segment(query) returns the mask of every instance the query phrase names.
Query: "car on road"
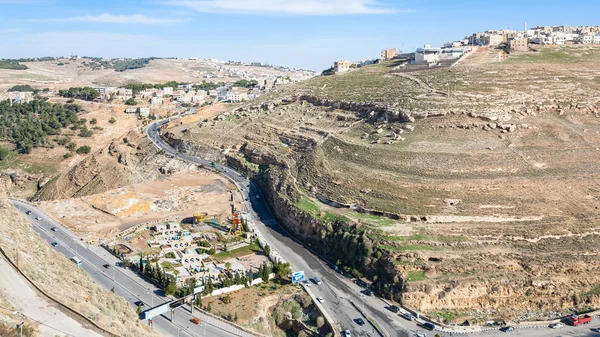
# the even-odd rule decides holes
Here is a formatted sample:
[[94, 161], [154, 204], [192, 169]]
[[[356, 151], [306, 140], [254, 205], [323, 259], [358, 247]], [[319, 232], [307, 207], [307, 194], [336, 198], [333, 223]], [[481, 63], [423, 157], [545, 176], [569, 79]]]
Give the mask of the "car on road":
[[103, 266], [105, 269], [109, 269], [111, 267], [110, 264], [104, 264]]
[[358, 318], [354, 319], [355, 323], [361, 326], [363, 326], [365, 323], [363, 319], [361, 318]]
[[514, 328], [510, 326], [506, 326], [508, 327], [503, 327], [499, 329], [500, 331], [505, 332], [510, 332], [514, 331]]
[[41, 217], [37, 216], [39, 217], [35, 217], [35, 220], [40, 221], [41, 219]]
[[58, 230], [57, 227], [51, 227], [51, 230], [56, 232]]
[[320, 279], [318, 278], [320, 277], [314, 277], [313, 280], [314, 283], [318, 285], [320, 285], [322, 283]]
[[400, 309], [399, 307], [395, 305], [392, 305], [388, 307], [389, 310], [395, 313], [397, 313], [401, 310]]
[[423, 324], [423, 327], [428, 330], [434, 330], [436, 326], [434, 324], [427, 322]]
[[406, 312], [407, 313], [402, 313], [401, 316], [410, 321], [415, 320], [416, 318], [412, 313]]
[[563, 328], [564, 326], [564, 324], [560, 323], [554, 323], [556, 324], [551, 324], [550, 323], [549, 328], [556, 329]]
[[324, 303], [324, 298], [322, 297], [317, 297], [317, 301], [321, 302], [319, 303]]
[[310, 287], [311, 285], [311, 284], [308, 280], [304, 280], [302, 281], [303, 285], [305, 285], [306, 287]]
[[350, 330], [344, 330], [343, 332], [343, 336], [346, 337], [351, 337], [351, 333]]
[[417, 332], [412, 336], [415, 337], [426, 337], [428, 336], [424, 333]]
[[197, 325], [198, 325], [202, 322], [201, 321], [199, 318], [195, 317], [189, 320], [191, 321], [191, 322]]
[[141, 301], [138, 301], [134, 302], [135, 305], [141, 307], [146, 306], [144, 305], [146, 304]]
[[50, 244], [54, 247], [57, 247], [58, 245], [58, 243], [57, 242], [53, 242]]
[[373, 295], [372, 294], [372, 291], [368, 289], [365, 289], [361, 291], [364, 295], [369, 296]]
[[33, 213], [30, 211], [26, 211], [25, 213], [26, 215], [30, 215]]

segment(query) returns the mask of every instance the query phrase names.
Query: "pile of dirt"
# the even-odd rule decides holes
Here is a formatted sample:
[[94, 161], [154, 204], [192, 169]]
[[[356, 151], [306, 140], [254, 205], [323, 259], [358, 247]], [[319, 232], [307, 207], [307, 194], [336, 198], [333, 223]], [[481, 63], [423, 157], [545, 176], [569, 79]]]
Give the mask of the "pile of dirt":
[[0, 246], [9, 256], [15, 262], [17, 251], [20, 269], [43, 290], [86, 316], [104, 328], [122, 336], [158, 336], [155, 332], [140, 322], [134, 309], [122, 298], [99, 286], [83, 271], [65, 257], [53, 250], [33, 230], [29, 221], [9, 203], [5, 191], [0, 189]]
[[142, 133], [132, 131], [113, 141], [110, 145], [91, 154], [71, 168], [55, 177], [45, 185], [35, 196], [34, 200], [51, 200], [82, 196], [100, 193], [125, 186], [157, 179], [164, 175], [168, 175], [188, 167], [184, 162], [166, 156], [151, 143]]

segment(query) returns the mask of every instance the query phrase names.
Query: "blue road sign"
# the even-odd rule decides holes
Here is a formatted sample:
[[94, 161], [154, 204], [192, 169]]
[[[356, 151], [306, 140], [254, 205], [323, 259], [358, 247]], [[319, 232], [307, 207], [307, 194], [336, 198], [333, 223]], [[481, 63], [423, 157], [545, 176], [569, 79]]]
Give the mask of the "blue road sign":
[[297, 271], [299, 272], [294, 272], [292, 276], [292, 282], [300, 282], [304, 280], [305, 278], [304, 271]]

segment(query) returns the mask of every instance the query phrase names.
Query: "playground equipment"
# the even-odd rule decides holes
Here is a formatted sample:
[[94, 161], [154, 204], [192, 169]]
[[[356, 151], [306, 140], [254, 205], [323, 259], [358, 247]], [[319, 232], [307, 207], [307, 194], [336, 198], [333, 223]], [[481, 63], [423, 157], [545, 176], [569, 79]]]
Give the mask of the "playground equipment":
[[242, 234], [242, 231], [240, 215], [240, 211], [234, 208], [233, 213], [232, 225], [230, 229], [229, 233], [233, 235], [238, 235]]
[[208, 214], [205, 212], [200, 213], [194, 214], [194, 222], [195, 224], [199, 224], [204, 222], [206, 217]]

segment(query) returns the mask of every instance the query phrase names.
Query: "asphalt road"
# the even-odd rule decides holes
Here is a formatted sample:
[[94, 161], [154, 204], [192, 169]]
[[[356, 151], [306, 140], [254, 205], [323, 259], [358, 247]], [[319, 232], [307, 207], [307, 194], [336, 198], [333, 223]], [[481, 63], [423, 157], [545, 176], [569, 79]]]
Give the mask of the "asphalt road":
[[238, 172], [226, 166], [206, 160], [181, 153], [174, 149], [161, 138], [159, 132], [160, 127], [169, 121], [165, 120], [150, 125], [145, 131], [148, 137], [161, 149], [168, 155], [182, 159], [195, 164], [216, 169], [231, 180], [238, 186], [243, 199], [247, 201], [248, 210], [252, 216], [255, 224], [267, 241], [284, 259], [290, 263], [294, 271], [305, 271], [306, 276], [310, 278], [317, 276], [323, 280], [322, 285], [313, 285], [311, 289], [316, 295], [325, 298], [323, 304], [328, 312], [339, 325], [342, 330], [349, 329], [353, 336], [368, 337], [380, 336], [369, 323], [361, 326], [353, 320], [362, 317], [358, 310], [350, 303], [349, 299], [355, 303], [364, 306], [364, 310], [372, 317], [393, 337], [406, 337], [411, 329], [406, 322], [396, 315], [384, 309], [385, 303], [375, 297], [365, 298], [360, 292], [360, 288], [330, 268], [323, 260], [297, 241], [283, 228], [277, 222], [255, 184]]
[[[137, 308], [136, 302], [140, 301], [144, 303], [143, 309], [147, 309], [153, 306], [170, 301], [169, 297], [164, 296], [163, 291], [130, 270], [116, 266], [117, 259], [101, 248], [83, 243], [72, 233], [38, 209], [26, 203], [15, 200], [10, 201], [21, 213], [32, 212], [27, 216], [32, 224], [33, 228], [49, 245], [55, 241], [58, 245], [52, 248], [69, 258], [76, 256], [83, 261], [81, 268], [87, 272], [93, 280], [106, 289], [114, 288], [116, 294], [126, 299], [132, 306]], [[199, 337], [206, 336], [231, 337], [236, 336], [253, 336], [230, 325], [195, 311], [194, 315], [191, 314], [189, 306], [176, 308], [174, 322], [170, 321], [169, 315], [164, 315], [157, 317], [153, 320], [153, 327], [163, 336], [195, 336]], [[195, 325], [189, 321], [195, 316], [201, 319], [202, 325]], [[106, 264], [110, 264], [109, 268], [102, 267]], [[56, 232], [50, 229], [56, 227]]]
[[[300, 243], [289, 233], [279, 225], [255, 184], [231, 168], [215, 163], [214, 168], [220, 171], [237, 185], [245, 201], [247, 197], [248, 210], [253, 217], [257, 228], [267, 241], [284, 259], [290, 263], [295, 271], [303, 270], [308, 278], [318, 276], [323, 281], [321, 285], [312, 284], [311, 289], [316, 296], [323, 296], [325, 309], [331, 314], [342, 330], [349, 329], [353, 336], [379, 336], [368, 323], [363, 326], [356, 324], [354, 319], [362, 317], [349, 300], [362, 308], [369, 316], [374, 318], [392, 337], [412, 336], [417, 332], [432, 336], [438, 333], [443, 337], [460, 335], [458, 333], [435, 331], [427, 331], [414, 321], [409, 321], [385, 308], [389, 305], [380, 298], [375, 296], [366, 296], [361, 293], [362, 288], [353, 283], [347, 278], [334, 271], [322, 258]], [[517, 329], [508, 335], [540, 337], [545, 336], [593, 336], [600, 337], [600, 333], [590, 330], [595, 326], [586, 325], [577, 327], [568, 326], [561, 329], [537, 328]], [[193, 157], [175, 150], [160, 137], [159, 128], [169, 121], [165, 120], [150, 125], [145, 131], [149, 138], [168, 155], [207, 167], [212, 166], [212, 162], [204, 159]], [[503, 336], [507, 334], [498, 330], [490, 330], [469, 335], [474, 336], [486, 336], [490, 337]], [[185, 114], [192, 114], [196, 111], [192, 110]]]

